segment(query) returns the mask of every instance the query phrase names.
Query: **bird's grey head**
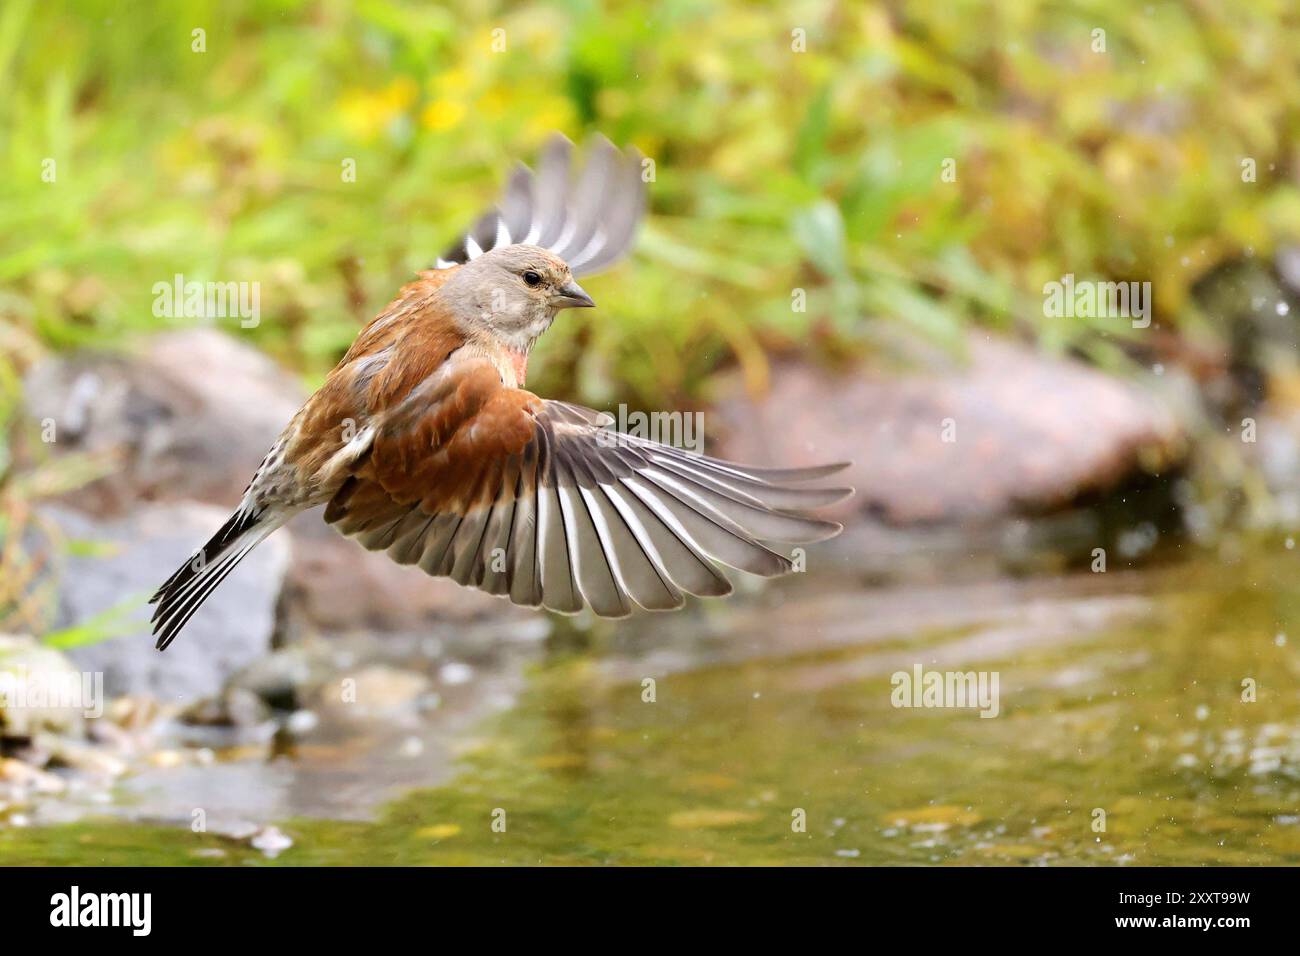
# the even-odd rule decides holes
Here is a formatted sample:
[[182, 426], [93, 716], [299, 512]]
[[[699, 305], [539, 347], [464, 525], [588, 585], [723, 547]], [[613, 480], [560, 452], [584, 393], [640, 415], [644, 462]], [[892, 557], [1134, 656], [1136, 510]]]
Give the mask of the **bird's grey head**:
[[510, 245], [483, 253], [458, 268], [441, 289], [459, 320], [469, 327], [489, 331], [508, 347], [518, 352], [527, 352], [536, 340], [550, 325], [560, 309], [594, 306], [594, 302], [573, 279], [568, 265], [553, 253], [536, 246]]

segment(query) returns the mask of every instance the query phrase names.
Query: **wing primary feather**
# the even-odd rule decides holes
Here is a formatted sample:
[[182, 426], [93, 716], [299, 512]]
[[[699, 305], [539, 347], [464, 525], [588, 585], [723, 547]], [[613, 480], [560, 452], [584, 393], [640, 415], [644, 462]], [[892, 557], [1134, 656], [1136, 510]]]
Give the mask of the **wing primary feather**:
[[426, 535], [425, 547], [417, 564], [425, 573], [436, 576], [441, 573], [439, 569], [450, 544], [462, 520], [460, 515], [448, 513], [438, 515], [434, 522], [431, 534]]
[[490, 572], [494, 576], [500, 573], [492, 570], [493, 556], [502, 536], [502, 525], [509, 529], [509, 511], [513, 511], [514, 471], [518, 462], [507, 460], [500, 469], [495, 482], [496, 492], [483, 531], [472, 559], [472, 565], [468, 574], [468, 583], [492, 593], [502, 593], [502, 589], [493, 581], [491, 587], [484, 587], [485, 581]]
[[850, 462], [843, 462], [799, 468], [775, 468], [752, 466], [688, 452], [670, 445], [660, 444], [639, 436], [620, 432], [618, 436], [620, 443], [624, 446], [670, 454], [744, 477], [766, 482], [796, 483], [828, 477], [849, 467]]
[[731, 584], [717, 569], [711, 561], [703, 555], [683, 536], [662, 520], [633, 493], [620, 483], [602, 486], [602, 490], [623, 517], [646, 551], [654, 555], [655, 562], [678, 588], [698, 596], [720, 596], [732, 592]]
[[544, 426], [537, 431], [539, 451], [537, 498], [538, 504], [537, 548], [539, 559], [543, 606], [556, 611], [575, 613], [583, 608], [569, 558], [569, 547], [552, 467], [549, 430]]
[[[490, 593], [500, 595], [508, 592], [507, 564], [504, 559], [508, 559], [514, 513], [516, 482], [503, 482], [501, 491], [495, 503], [481, 542], [479, 554], [476, 558], [476, 570], [471, 583]], [[498, 558], [502, 558], [501, 567], [497, 568]]]
[[563, 516], [570, 557], [582, 595], [595, 613], [603, 617], [622, 617], [631, 612], [606, 555], [603, 542], [581, 493], [581, 488], [562, 457], [557, 456], [554, 467], [557, 474], [556, 485]]
[[659, 567], [653, 551], [647, 551], [606, 493], [603, 485], [594, 489], [580, 488], [580, 492], [605, 544], [605, 551], [621, 589], [639, 605], [649, 610], [666, 610], [682, 606], [684, 598], [665, 571]]
[[684, 599], [667, 574], [659, 567], [653, 546], [647, 548], [636, 535], [626, 519], [605, 492], [607, 485], [599, 480], [589, 467], [590, 460], [574, 453], [568, 459], [569, 467], [577, 476], [580, 472], [588, 481], [578, 480], [578, 489], [601, 542], [606, 559], [619, 587], [639, 605], [650, 610], [664, 610], [681, 606]]
[[471, 582], [480, 548], [494, 506], [490, 505], [472, 511], [464, 517], [444, 558], [445, 574], [460, 584], [467, 585]]
[[399, 537], [388, 550], [390, 557], [397, 563], [403, 565], [410, 565], [418, 562], [423, 551], [429, 530], [438, 515], [425, 516], [421, 511], [418, 516], [425, 519], [422, 525], [417, 525], [418, 531], [413, 530]]
[[678, 499], [688, 498], [698, 504], [703, 504], [716, 513], [724, 516], [751, 537], [757, 540], [796, 543], [806, 543], [823, 540], [833, 536], [843, 529], [838, 523], [795, 515], [763, 507], [750, 496], [739, 493], [728, 494], [715, 490], [695, 479], [679, 475], [657, 466], [651, 466], [638, 472], [653, 481], [662, 488], [666, 488]]
[[693, 547], [712, 558], [730, 566], [763, 576], [773, 576], [789, 572], [792, 566], [788, 560], [755, 541], [722, 515], [711, 513], [698, 503], [682, 499], [651, 480], [638, 475], [621, 481], [679, 535], [690, 541]]
[[853, 489], [845, 487], [788, 487], [748, 477], [737, 472], [720, 469], [706, 461], [697, 459], [685, 453], [672, 454], [667, 450], [654, 449], [643, 452], [648, 461], [706, 484], [725, 494], [735, 492], [742, 493], [762, 506], [778, 510], [804, 510], [827, 506], [843, 500], [852, 494]]
[[526, 446], [519, 471], [507, 558], [509, 597], [516, 604], [533, 607], [540, 605], [542, 597], [537, 548], [537, 521], [538, 449], [535, 441]]

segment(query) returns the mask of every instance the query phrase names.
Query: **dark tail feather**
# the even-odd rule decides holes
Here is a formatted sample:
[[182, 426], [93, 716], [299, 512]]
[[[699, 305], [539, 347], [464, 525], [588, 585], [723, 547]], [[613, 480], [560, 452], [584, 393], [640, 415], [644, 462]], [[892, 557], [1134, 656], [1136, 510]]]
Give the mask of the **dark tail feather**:
[[246, 511], [241, 508], [222, 527], [207, 544], [176, 570], [151, 598], [149, 603], [157, 605], [152, 618], [153, 630], [157, 638], [157, 650], [165, 650], [192, 616], [217, 586], [250, 551], [277, 527], [278, 523], [263, 522], [264, 510]]

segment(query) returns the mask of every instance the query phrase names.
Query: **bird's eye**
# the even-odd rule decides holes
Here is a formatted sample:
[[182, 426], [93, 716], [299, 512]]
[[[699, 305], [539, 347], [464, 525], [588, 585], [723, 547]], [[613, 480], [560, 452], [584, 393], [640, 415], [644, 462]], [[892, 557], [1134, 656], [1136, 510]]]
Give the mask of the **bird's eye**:
[[529, 287], [536, 287], [540, 285], [542, 280], [540, 275], [536, 272], [530, 270], [523, 273], [522, 278]]

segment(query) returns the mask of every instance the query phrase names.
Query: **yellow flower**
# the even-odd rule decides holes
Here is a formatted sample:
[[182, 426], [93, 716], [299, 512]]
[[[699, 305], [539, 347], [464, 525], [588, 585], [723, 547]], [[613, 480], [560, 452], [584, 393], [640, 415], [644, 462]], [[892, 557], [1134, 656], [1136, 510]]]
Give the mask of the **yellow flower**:
[[478, 107], [485, 116], [496, 117], [502, 115], [508, 107], [509, 102], [500, 90], [493, 89], [485, 93], [479, 100]]
[[458, 101], [439, 99], [428, 104], [423, 111], [421, 121], [426, 128], [436, 131], [444, 131], [455, 127], [463, 120], [467, 112], [464, 104]]
[[470, 74], [464, 67], [458, 66], [445, 71], [435, 77], [432, 84], [435, 90], [444, 95], [456, 93], [462, 93], [469, 89], [471, 80]]
[[361, 138], [372, 138], [385, 128], [394, 118], [407, 110], [414, 102], [419, 89], [409, 77], [404, 76], [394, 79], [388, 86], [378, 90], [353, 90], [341, 95], [339, 109], [344, 123], [353, 134]]

